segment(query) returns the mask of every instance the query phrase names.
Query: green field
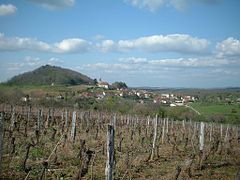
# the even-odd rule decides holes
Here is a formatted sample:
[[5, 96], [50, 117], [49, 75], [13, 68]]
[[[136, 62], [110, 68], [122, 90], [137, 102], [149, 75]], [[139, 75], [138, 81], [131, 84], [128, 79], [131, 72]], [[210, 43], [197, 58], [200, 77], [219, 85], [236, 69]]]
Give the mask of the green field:
[[202, 116], [206, 118], [208, 120], [224, 121], [234, 123], [240, 123], [240, 104], [234, 103], [235, 104], [216, 103], [212, 104], [208, 103], [204, 103], [196, 102], [197, 103], [192, 103], [191, 106], [195, 109], [200, 112]]

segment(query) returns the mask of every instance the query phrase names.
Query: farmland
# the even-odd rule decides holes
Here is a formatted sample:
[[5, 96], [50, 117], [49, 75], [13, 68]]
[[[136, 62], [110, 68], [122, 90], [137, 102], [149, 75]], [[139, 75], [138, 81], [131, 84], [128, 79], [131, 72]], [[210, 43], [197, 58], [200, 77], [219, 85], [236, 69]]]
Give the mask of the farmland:
[[[109, 124], [113, 125], [115, 131], [114, 142], [114, 179], [207, 179], [211, 178], [216, 179], [228, 179], [234, 178], [239, 170], [240, 165], [239, 152], [240, 154], [239, 135], [239, 128], [236, 126], [205, 123], [203, 134], [204, 141], [200, 140], [200, 123], [189, 121], [175, 121], [171, 119], [154, 116], [143, 117], [108, 113], [107, 112], [79, 111], [72, 109], [53, 109], [23, 106], [13, 107], [1, 104], [1, 109], [1, 122], [4, 122], [4, 130], [2, 168], [2, 177], [13, 179], [58, 179], [62, 178], [67, 179], [105, 179], [105, 169], [107, 158], [107, 128]], [[74, 126], [74, 117], [76, 123]]]
[[235, 110], [237, 115], [240, 115], [240, 113], [239, 108], [240, 108], [239, 104], [230, 105], [226, 104], [216, 104], [200, 103], [195, 103], [191, 105], [201, 113], [205, 115], [210, 115], [215, 113], [222, 114], [229, 114], [233, 111]]
[[238, 117], [240, 117], [240, 105], [236, 103], [235, 104], [221, 103], [194, 103], [190, 105], [193, 107], [203, 115], [206, 119], [210, 119], [214, 120], [214, 118], [219, 118], [221, 123], [221, 117], [222, 119], [222, 123], [225, 116], [226, 120], [226, 122], [237, 123], [239, 122]]
[[[113, 164], [111, 165], [114, 179], [230, 179], [236, 177], [240, 167], [239, 153], [240, 155], [239, 105], [237, 101], [238, 91], [231, 92], [227, 91], [214, 92], [205, 90], [174, 92], [174, 90], [168, 90], [169, 94], [177, 95], [177, 99], [189, 95], [199, 97], [196, 101], [188, 103], [182, 106], [170, 107], [169, 103], [153, 102], [163, 94], [168, 94], [162, 90], [149, 90], [129, 89], [125, 90], [107, 89], [87, 85], [71, 86], [56, 85], [52, 86], [11, 86], [1, 85], [1, 103], [0, 107], [3, 143], [1, 152], [2, 160], [2, 173], [1, 177], [15, 179], [106, 179], [106, 164], [108, 160], [108, 144], [114, 144], [113, 151]], [[109, 126], [114, 129], [113, 143], [109, 143], [107, 138]], [[199, 115], [187, 106], [193, 107], [202, 114]], [[218, 100], [220, 95], [223, 100]], [[121, 92], [126, 95], [120, 96]]]

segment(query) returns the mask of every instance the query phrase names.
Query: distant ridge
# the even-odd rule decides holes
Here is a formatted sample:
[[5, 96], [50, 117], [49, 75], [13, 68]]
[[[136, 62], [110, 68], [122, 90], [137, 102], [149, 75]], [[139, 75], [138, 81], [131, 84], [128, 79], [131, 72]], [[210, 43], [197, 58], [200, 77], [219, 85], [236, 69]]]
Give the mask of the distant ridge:
[[32, 71], [28, 72], [15, 76], [8, 81], [7, 80], [6, 84], [11, 85], [53, 85], [51, 84], [60, 85], [72, 85], [89, 84], [93, 84], [93, 80], [87, 76], [80, 73], [72, 70], [50, 65], [46, 65], [38, 68]]

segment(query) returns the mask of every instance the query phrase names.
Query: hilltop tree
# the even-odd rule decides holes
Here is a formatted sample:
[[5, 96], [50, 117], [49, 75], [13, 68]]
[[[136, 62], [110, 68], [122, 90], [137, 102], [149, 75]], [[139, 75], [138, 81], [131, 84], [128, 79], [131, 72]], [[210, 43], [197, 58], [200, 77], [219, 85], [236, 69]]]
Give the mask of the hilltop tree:
[[96, 85], [98, 84], [98, 82], [96, 78], [93, 80], [93, 84]]
[[116, 89], [127, 89], [128, 88], [126, 84], [127, 83], [121, 82], [114, 82], [112, 85], [113, 88]]

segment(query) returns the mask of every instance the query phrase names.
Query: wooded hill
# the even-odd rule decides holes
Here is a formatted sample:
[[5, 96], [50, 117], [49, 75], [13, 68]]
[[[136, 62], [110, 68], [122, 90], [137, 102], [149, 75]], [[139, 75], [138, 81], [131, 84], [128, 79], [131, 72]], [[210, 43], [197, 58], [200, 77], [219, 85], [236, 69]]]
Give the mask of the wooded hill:
[[87, 76], [75, 71], [55, 66], [46, 65], [38, 68], [30, 72], [28, 72], [15, 76], [8, 81], [7, 80], [6, 84], [11, 85], [53, 85], [51, 84], [58, 85], [70, 85], [89, 84], [93, 84], [93, 80]]

